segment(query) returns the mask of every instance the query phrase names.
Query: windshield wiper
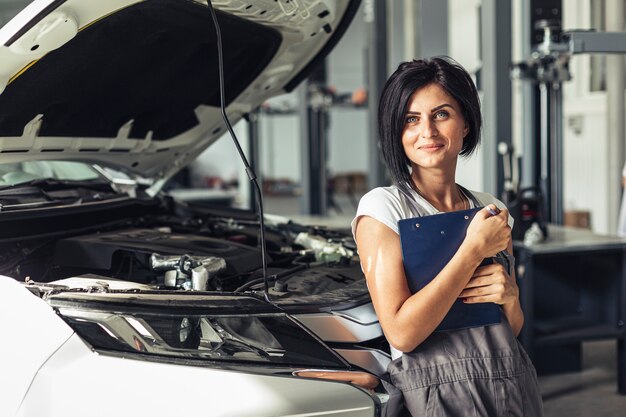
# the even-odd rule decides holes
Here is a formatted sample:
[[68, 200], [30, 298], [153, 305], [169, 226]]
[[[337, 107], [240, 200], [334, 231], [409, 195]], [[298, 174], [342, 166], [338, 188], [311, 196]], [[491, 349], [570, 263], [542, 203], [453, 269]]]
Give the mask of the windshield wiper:
[[34, 208], [56, 205], [80, 204], [86, 202], [107, 200], [125, 195], [114, 190], [111, 184], [101, 179], [78, 181], [71, 181], [46, 178], [47, 179], [36, 179], [26, 182], [0, 188], [0, 211]]
[[12, 185], [0, 187], [0, 196], [19, 196], [40, 194], [43, 192], [50, 192], [75, 189], [82, 189], [114, 193], [115, 191], [109, 182], [99, 179], [77, 181], [73, 180], [61, 180], [50, 178], [40, 178]]

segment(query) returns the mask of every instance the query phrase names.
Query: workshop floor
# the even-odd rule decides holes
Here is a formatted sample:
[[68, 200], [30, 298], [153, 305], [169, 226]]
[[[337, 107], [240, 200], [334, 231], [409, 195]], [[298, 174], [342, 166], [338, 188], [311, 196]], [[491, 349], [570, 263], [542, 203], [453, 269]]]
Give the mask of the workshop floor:
[[[617, 394], [617, 368], [616, 341], [597, 341], [583, 343], [583, 371], [574, 373], [567, 373], [539, 376], [539, 382], [544, 404], [545, 417], [626, 417], [626, 396]], [[337, 196], [336, 200], [342, 211], [329, 210], [328, 216], [322, 217], [298, 215], [300, 208], [298, 199], [291, 197], [270, 197], [265, 199], [265, 210], [269, 213], [284, 215], [289, 217], [302, 224], [314, 224], [328, 227], [350, 229], [350, 223], [356, 210], [348, 198], [343, 196]]]
[[583, 343], [583, 368], [581, 372], [540, 376], [539, 380], [544, 404], [545, 417], [555, 416], [582, 417], [592, 416], [597, 417], [626, 417], [626, 396], [617, 394], [617, 345], [615, 341], [598, 341]]

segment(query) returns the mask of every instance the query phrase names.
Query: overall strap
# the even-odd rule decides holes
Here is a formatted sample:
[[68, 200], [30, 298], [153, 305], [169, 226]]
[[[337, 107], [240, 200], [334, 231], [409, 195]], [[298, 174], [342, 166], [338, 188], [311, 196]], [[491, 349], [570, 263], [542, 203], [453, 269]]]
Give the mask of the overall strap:
[[407, 183], [400, 183], [395, 185], [396, 186], [404, 198], [415, 210], [419, 217], [423, 217], [429, 214], [419, 205], [415, 199], [411, 194], [412, 191], [410, 187]]
[[484, 205], [475, 197], [476, 196], [464, 187], [458, 184], [457, 185], [461, 190], [473, 203], [475, 207], [481, 207]]
[[[503, 265], [509, 274], [511, 274], [514, 272], [515, 264], [515, 259], [513, 255], [504, 250], [504, 251], [499, 252], [496, 256], [492, 258], [494, 261]], [[481, 207], [484, 205], [478, 201], [478, 200], [470, 191], [459, 185], [458, 185], [461, 190], [471, 199], [475, 207]]]
[[[396, 186], [401, 193], [404, 198], [411, 204], [418, 214], [420, 216], [424, 216], [429, 214], [417, 203], [415, 199], [411, 194], [411, 190], [410, 186], [406, 182], [401, 184], [396, 184]], [[482, 207], [483, 205], [475, 196], [474, 194], [462, 186], [457, 184], [457, 185], [465, 195], [467, 197], [472, 201], [475, 207]]]

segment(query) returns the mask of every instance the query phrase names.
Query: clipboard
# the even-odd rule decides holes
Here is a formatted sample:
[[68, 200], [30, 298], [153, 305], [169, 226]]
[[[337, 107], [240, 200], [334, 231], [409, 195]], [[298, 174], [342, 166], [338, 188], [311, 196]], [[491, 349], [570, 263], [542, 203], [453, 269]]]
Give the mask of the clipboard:
[[[466, 235], [467, 228], [475, 215], [482, 207], [465, 210], [399, 220], [398, 224], [401, 242], [404, 267], [408, 285], [412, 293], [419, 291], [437, 276], [458, 250]], [[457, 299], [448, 313], [435, 331], [444, 331], [483, 326], [500, 323], [501, 319], [501, 307], [494, 303], [466, 304]], [[495, 262], [490, 258], [486, 258], [481, 265], [486, 265]]]

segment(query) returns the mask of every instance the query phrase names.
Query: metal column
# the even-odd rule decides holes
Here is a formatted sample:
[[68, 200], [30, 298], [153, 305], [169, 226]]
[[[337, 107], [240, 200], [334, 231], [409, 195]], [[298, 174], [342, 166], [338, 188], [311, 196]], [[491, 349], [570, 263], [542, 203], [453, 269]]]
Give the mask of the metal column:
[[326, 155], [327, 125], [328, 111], [321, 106], [309, 105], [308, 116], [307, 121], [309, 129], [309, 139], [307, 143], [309, 158], [309, 183], [308, 187], [309, 201], [309, 209], [308, 213], [314, 215], [326, 215], [327, 201], [327, 194]]
[[303, 214], [324, 216], [327, 212], [327, 179], [326, 168], [327, 154], [326, 149], [329, 108], [328, 97], [324, 90], [324, 86], [326, 79], [325, 62], [321, 62], [318, 68], [314, 70], [299, 91], [300, 112], [301, 118], [301, 135], [305, 140], [302, 150], [302, 179], [303, 193], [301, 210]]
[[[562, 81], [569, 79], [568, 74], [558, 75], [559, 71], [555, 70], [555, 65], [548, 60], [544, 64], [544, 70], [539, 72], [536, 80], [539, 84], [534, 86], [535, 94], [535, 103], [539, 102], [535, 109], [535, 122], [540, 121], [535, 128], [535, 136], [527, 138], [529, 141], [540, 144], [535, 153], [524, 157], [532, 160], [536, 168], [534, 174], [534, 183], [540, 186], [543, 201], [542, 210], [545, 221], [556, 224], [563, 224], [564, 213], [563, 196], [563, 148], [562, 125]], [[528, 23], [532, 32], [532, 38], [528, 40], [532, 46], [541, 48], [540, 43], [546, 45], [545, 49], [549, 49], [548, 45], [559, 40], [562, 15], [562, 5], [561, 0], [532, 0]]]
[[[608, 184], [609, 190], [608, 194], [607, 209], [609, 228], [612, 232], [617, 230], [622, 191], [621, 182], [621, 172], [624, 165], [625, 155], [625, 147], [624, 143], [625, 137], [625, 127], [624, 123], [625, 109], [624, 90], [625, 86], [624, 79], [624, 58], [622, 54], [616, 55], [607, 55], [606, 60], [607, 119], [608, 144], [607, 148], [608, 174]], [[622, 32], [624, 28], [624, 5], [623, 0], [606, 0], [606, 31]]]
[[368, 107], [368, 148], [369, 154], [368, 187], [373, 188], [379, 186], [388, 185], [385, 167], [380, 157], [377, 115], [379, 96], [388, 76], [387, 37], [387, 2], [379, 0], [364, 0], [364, 18], [367, 29], [368, 44], [367, 69]]
[[[522, 129], [521, 148], [518, 154], [522, 155], [521, 162], [519, 184], [520, 188], [532, 187], [537, 185], [536, 180], [539, 176], [539, 171], [537, 157], [539, 154], [537, 136], [538, 138], [537, 129], [538, 124], [537, 119], [539, 115], [537, 109], [537, 100], [538, 91], [537, 86], [529, 82], [522, 82], [522, 112], [521, 116], [522, 120]], [[531, 2], [525, 0], [522, 4], [521, 32], [522, 42], [521, 53], [523, 57], [530, 57], [533, 50], [533, 44], [534, 34]]]
[[482, 100], [483, 110], [483, 126], [482, 147], [484, 155], [484, 182], [483, 186], [484, 190], [498, 196], [502, 195], [504, 179], [503, 165], [499, 163], [497, 148], [499, 142], [504, 142], [510, 145], [512, 133], [511, 122], [512, 103], [511, 82], [509, 76], [509, 67], [511, 60], [511, 5], [509, 1], [483, 0], [481, 8], [482, 28], [481, 40], [483, 65], [481, 75], [483, 96]]
[[540, 98], [540, 107], [541, 111], [540, 118], [540, 176], [539, 183], [544, 200], [544, 211], [551, 222], [557, 224], [563, 224], [563, 149], [562, 126], [562, 82], [543, 82], [539, 84]]
[[554, 139], [551, 150], [551, 163], [553, 172], [558, 174], [552, 176], [551, 180], [552, 194], [553, 198], [551, 206], [551, 218], [554, 223], [559, 224], [564, 224], [564, 206], [563, 199], [564, 191], [563, 180], [564, 174], [563, 161], [564, 155], [563, 146], [562, 117], [563, 113], [562, 104], [562, 83], [555, 83], [551, 84], [552, 106], [551, 110], [553, 123], [552, 128], [552, 136]]

